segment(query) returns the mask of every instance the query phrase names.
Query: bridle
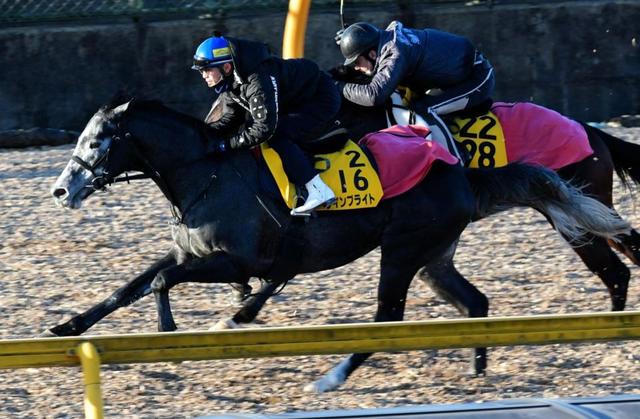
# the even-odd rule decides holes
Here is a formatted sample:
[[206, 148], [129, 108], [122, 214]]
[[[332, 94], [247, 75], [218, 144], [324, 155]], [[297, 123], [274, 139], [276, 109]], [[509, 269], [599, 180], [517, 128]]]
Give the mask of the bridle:
[[[180, 211], [173, 194], [168, 185], [159, 173], [142, 153], [133, 138], [132, 134], [128, 132], [117, 132], [111, 138], [111, 142], [106, 151], [91, 164], [75, 154], [70, 158], [83, 168], [91, 173], [93, 177], [90, 184], [85, 186], [96, 191], [105, 191], [107, 187], [114, 183], [125, 182], [129, 183], [131, 180], [150, 179], [154, 180], [167, 197], [171, 204], [172, 219], [171, 224], [177, 225], [182, 223], [186, 213], [196, 202], [192, 202], [186, 207], [184, 211]], [[114, 177], [105, 170], [100, 174], [96, 173], [99, 166], [108, 162], [111, 151], [114, 144], [122, 140], [122, 138], [126, 139], [131, 144], [138, 159], [145, 167], [141, 174], [131, 176], [125, 172], [124, 176]], [[212, 181], [216, 176], [213, 174], [207, 188], [209, 187]], [[122, 131], [120, 124], [118, 124], [118, 130]]]
[[[115, 135], [111, 137], [111, 143], [106, 151], [92, 164], [90, 164], [80, 157], [74, 154], [70, 159], [92, 174], [91, 184], [85, 187], [93, 188], [96, 191], [105, 191], [107, 186], [114, 183], [123, 182], [129, 183], [130, 180], [147, 179], [152, 177], [146, 173], [130, 176], [125, 172], [124, 176], [115, 178], [106, 171], [103, 171], [102, 174], [97, 174], [96, 169], [103, 163], [107, 164], [113, 143], [120, 140], [119, 136]], [[131, 133], [125, 133], [124, 136], [127, 140], [131, 138]]]

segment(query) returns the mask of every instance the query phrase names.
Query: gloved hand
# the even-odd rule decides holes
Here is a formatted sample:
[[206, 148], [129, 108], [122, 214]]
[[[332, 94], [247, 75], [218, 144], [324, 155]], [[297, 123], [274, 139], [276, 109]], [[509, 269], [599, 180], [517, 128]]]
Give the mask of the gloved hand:
[[341, 29], [336, 32], [336, 35], [334, 39], [337, 45], [339, 46], [342, 38], [343, 32], [344, 34], [344, 29]]

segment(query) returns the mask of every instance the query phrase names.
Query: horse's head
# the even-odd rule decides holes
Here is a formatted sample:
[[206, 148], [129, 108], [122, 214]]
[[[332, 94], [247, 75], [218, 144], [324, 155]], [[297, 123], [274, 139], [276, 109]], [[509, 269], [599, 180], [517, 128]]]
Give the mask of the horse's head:
[[72, 157], [54, 185], [51, 192], [58, 205], [69, 208], [79, 208], [83, 200], [97, 190], [103, 189], [125, 171], [138, 171], [158, 181], [162, 172], [171, 171], [184, 167], [204, 157], [206, 153], [207, 126], [202, 122], [192, 117], [167, 108], [158, 101], [144, 101], [132, 100], [123, 104], [107, 106], [102, 108], [93, 115], [80, 135]]
[[80, 207], [83, 200], [97, 190], [103, 189], [116, 176], [125, 170], [124, 160], [113, 158], [119, 148], [118, 144], [128, 140], [118, 125], [130, 102], [115, 107], [103, 107], [93, 115], [83, 130], [79, 137], [71, 159], [52, 187], [51, 192], [57, 204], [64, 207], [75, 209]]

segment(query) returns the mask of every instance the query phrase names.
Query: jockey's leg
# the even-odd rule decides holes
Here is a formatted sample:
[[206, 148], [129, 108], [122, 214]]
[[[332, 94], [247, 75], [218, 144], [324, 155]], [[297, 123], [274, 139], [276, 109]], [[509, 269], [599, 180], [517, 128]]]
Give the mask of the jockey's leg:
[[412, 106], [417, 111], [421, 110], [429, 124], [433, 124], [434, 140], [444, 143], [452, 154], [459, 158], [461, 157], [457, 151], [455, 140], [440, 116], [477, 106], [489, 100], [495, 86], [495, 80], [494, 71], [490, 63], [480, 54], [476, 60], [471, 76], [466, 80], [450, 88], [440, 90], [434, 95], [429, 92], [415, 101]]
[[[341, 97], [332, 79], [323, 73], [318, 82], [317, 90], [313, 99], [296, 107], [294, 111], [282, 116], [274, 135], [276, 142], [289, 142], [284, 151], [289, 154], [282, 157], [284, 168], [291, 180], [298, 185], [304, 185], [309, 193], [307, 199], [303, 205], [294, 209], [290, 214], [295, 215], [308, 215], [310, 211], [319, 206], [332, 203], [335, 198], [335, 194], [322, 180], [308, 157], [302, 151], [298, 145], [323, 134], [322, 130], [327, 128], [338, 112], [341, 102]], [[275, 149], [280, 155], [281, 144], [276, 144]], [[295, 157], [303, 154], [306, 158]], [[273, 145], [273, 139], [269, 141]], [[285, 160], [291, 160], [287, 164]]]
[[431, 109], [428, 109], [425, 119], [427, 122], [431, 133], [430, 135], [432, 140], [437, 142], [448, 149], [451, 154], [458, 158], [459, 164], [464, 166], [465, 160], [461, 155], [456, 144], [456, 142], [449, 130], [445, 122], [440, 118], [438, 114]]

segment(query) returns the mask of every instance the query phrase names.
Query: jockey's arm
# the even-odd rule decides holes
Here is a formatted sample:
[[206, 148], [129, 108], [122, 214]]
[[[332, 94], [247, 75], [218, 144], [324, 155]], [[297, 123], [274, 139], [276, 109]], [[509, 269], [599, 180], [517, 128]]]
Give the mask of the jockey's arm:
[[213, 108], [207, 117], [206, 122], [216, 135], [220, 136], [222, 138], [228, 138], [237, 133], [244, 120], [245, 110], [238, 104], [231, 100], [226, 100], [221, 98], [221, 103], [218, 105], [223, 107], [221, 115], [216, 121], [209, 117], [213, 114]]
[[403, 78], [406, 65], [404, 57], [401, 56], [397, 48], [389, 48], [382, 51], [378, 69], [372, 79], [368, 84], [359, 84], [349, 83], [345, 84], [343, 91], [343, 96], [348, 100], [362, 106], [382, 106], [395, 90], [397, 86]]
[[251, 118], [246, 122], [244, 130], [238, 134], [233, 136], [229, 140], [229, 146], [234, 149], [243, 148], [249, 148], [269, 140], [275, 132], [278, 121], [278, 83], [275, 77], [265, 72], [258, 72], [249, 76], [247, 89], [245, 97], [248, 103]]

